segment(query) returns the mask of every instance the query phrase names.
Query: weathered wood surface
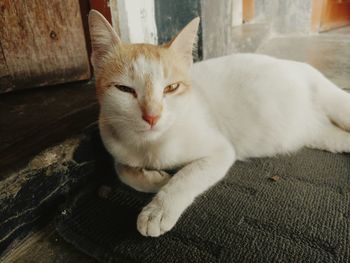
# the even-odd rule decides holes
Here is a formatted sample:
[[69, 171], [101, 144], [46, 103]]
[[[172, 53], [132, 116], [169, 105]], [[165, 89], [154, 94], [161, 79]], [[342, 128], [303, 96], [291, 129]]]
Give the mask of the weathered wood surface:
[[[96, 126], [92, 126], [82, 134], [70, 138], [53, 147], [47, 149], [31, 160], [25, 169], [14, 172], [10, 175], [0, 181], [0, 263], [3, 259], [2, 256], [11, 255], [21, 256], [24, 252], [28, 256], [30, 252], [27, 245], [32, 239], [28, 239], [21, 244], [21, 240], [29, 234], [40, 228], [46, 223], [52, 220], [52, 217], [61, 211], [64, 215], [64, 210], [59, 209], [61, 204], [68, 198], [74, 196], [82, 189], [97, 190], [96, 188], [101, 185], [108, 185], [116, 179], [111, 158], [104, 148]], [[66, 257], [67, 261], [41, 261], [36, 260], [23, 262], [43, 262], [47, 263], [52, 262], [86, 262], [84, 261], [70, 261], [71, 257]], [[30, 259], [35, 258], [40, 255], [40, 251], [36, 249]], [[5, 261], [4, 262], [22, 262], [22, 261]]]
[[[66, 1], [56, 0], [33, 0], [29, 1], [15, 0], [0, 0], [0, 40], [3, 51], [3, 56], [6, 62], [6, 67], [11, 76], [15, 87], [8, 86], [4, 84], [0, 86], [0, 92], [6, 92], [12, 89], [22, 89], [35, 86], [40, 86], [71, 81], [87, 79], [90, 77], [90, 71], [82, 22], [79, 4], [79, 0], [70, 0]], [[3, 62], [0, 61], [0, 73], [3, 73]]]
[[324, 4], [320, 23], [320, 31], [325, 31], [350, 24], [350, 2], [346, 0], [327, 0], [322, 3]]
[[65, 242], [56, 232], [53, 224], [49, 224], [48, 226], [29, 235], [17, 244], [5, 255], [0, 260], [2, 262], [31, 263], [79, 263], [77, 262], [86, 263], [92, 263], [97, 261], [80, 252], [71, 245]]
[[[12, 85], [10, 73], [7, 67], [5, 58], [2, 50], [1, 43], [0, 41], [0, 93], [2, 89], [4, 89], [6, 93], [6, 90], [11, 90], [13, 87], [13, 83]], [[1, 42], [1, 38], [0, 40]]]
[[32, 157], [48, 147], [80, 132], [86, 127], [97, 121], [98, 111], [97, 101], [95, 95], [94, 82], [82, 82], [72, 83], [39, 89], [34, 89], [26, 92], [2, 94], [0, 98], [0, 181], [3, 176], [2, 174], [9, 169], [17, 169]]
[[344, 26], [350, 24], [350, 1], [344, 0], [327, 0], [323, 1], [313, 0], [312, 5], [312, 32], [318, 32], [327, 31], [336, 28]]
[[5, 59], [3, 53], [2, 48], [0, 43], [0, 78], [7, 75], [8, 74], [8, 70], [7, 68]]
[[243, 0], [243, 21], [244, 23], [252, 21], [254, 17], [254, 0]]
[[44, 222], [48, 220], [57, 209], [58, 205], [63, 202], [65, 197], [90, 181], [95, 168], [94, 150], [95, 150], [93, 140], [88, 134], [74, 137], [65, 141], [54, 147], [50, 148], [33, 158], [25, 169], [15, 172], [5, 179], [0, 181], [0, 263], [3, 252], [9, 250], [11, 242], [22, 238], [33, 229], [39, 226], [38, 222]]

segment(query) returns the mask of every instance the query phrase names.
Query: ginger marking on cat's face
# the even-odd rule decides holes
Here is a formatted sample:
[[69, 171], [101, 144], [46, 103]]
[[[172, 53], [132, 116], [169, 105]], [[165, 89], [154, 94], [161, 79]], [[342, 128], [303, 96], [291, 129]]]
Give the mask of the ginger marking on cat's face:
[[148, 123], [150, 124], [151, 128], [157, 123], [161, 116], [161, 115], [163, 108], [162, 100], [160, 97], [160, 101], [156, 97], [154, 93], [154, 89], [152, 79], [152, 75], [149, 74], [144, 76], [144, 88], [145, 92], [144, 99], [140, 106], [142, 113], [142, 119]]
[[198, 25], [199, 19], [194, 20], [169, 43], [159, 46], [148, 44], [127, 44], [123, 43], [110, 25], [101, 15], [94, 11], [90, 13], [89, 20], [92, 45], [92, 63], [94, 68], [96, 80], [96, 91], [101, 107], [101, 113], [104, 117], [104, 121], [119, 127], [124, 127], [120, 131], [121, 135], [126, 130], [138, 137], [141, 136], [146, 139], [155, 138], [166, 131], [184, 115], [190, 100], [191, 88], [189, 69], [192, 63], [192, 49]]

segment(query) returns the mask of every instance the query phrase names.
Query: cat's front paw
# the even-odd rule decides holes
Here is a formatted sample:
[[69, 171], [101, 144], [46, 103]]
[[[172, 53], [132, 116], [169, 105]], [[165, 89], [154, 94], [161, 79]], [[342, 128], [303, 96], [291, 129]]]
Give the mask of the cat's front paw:
[[138, 217], [137, 222], [137, 226], [138, 230], [142, 235], [146, 236], [157, 237], [165, 233], [173, 228], [181, 214], [172, 209], [159, 199], [154, 199], [151, 203], [144, 207]]

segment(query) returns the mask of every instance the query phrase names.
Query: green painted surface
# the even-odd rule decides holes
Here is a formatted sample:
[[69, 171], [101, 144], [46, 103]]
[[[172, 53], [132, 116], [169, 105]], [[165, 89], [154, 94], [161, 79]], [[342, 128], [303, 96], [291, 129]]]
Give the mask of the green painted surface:
[[[155, 4], [156, 22], [158, 33], [158, 39], [159, 43], [164, 43], [171, 40], [184, 26], [194, 18], [200, 15], [201, 11], [200, 6], [200, 0], [155, 0]], [[198, 40], [198, 46], [197, 50], [194, 55], [194, 59], [197, 61], [202, 59], [202, 32], [201, 25], [199, 29]]]

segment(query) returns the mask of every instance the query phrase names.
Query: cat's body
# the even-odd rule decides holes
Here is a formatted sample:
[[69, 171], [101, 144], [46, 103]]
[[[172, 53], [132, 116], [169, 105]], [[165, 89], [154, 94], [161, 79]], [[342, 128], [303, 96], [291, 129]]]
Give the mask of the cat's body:
[[323, 76], [309, 65], [292, 61], [278, 59], [263, 55], [251, 54], [236, 54], [194, 64], [192, 72], [195, 89], [200, 91], [198, 97], [204, 97], [205, 105], [220, 131], [233, 145], [235, 150], [237, 159], [275, 155], [279, 153], [287, 153], [311, 144], [311, 140], [316, 137], [320, 127], [325, 120], [325, 115], [316, 99], [318, 82], [322, 82]]
[[[231, 165], [238, 159], [267, 156], [292, 152], [306, 146], [337, 152], [350, 152], [350, 135], [346, 130], [350, 125], [350, 95], [338, 88], [312, 67], [302, 63], [276, 59], [267, 56], [251, 54], [233, 55], [197, 63], [189, 70], [188, 50], [181, 55], [182, 49], [188, 45], [192, 46], [198, 20], [191, 22], [168, 46], [158, 47], [147, 45], [124, 46], [108, 26], [107, 22], [97, 14], [93, 13], [90, 17], [90, 26], [92, 34], [94, 54], [93, 61], [97, 77], [97, 86], [101, 107], [99, 124], [102, 138], [107, 149], [115, 159], [117, 173], [123, 182], [140, 191], [157, 192], [151, 203], [144, 208], [138, 218], [137, 227], [142, 234], [148, 236], [159, 236], [172, 228], [183, 212], [193, 201], [196, 197], [224, 177]], [[172, 178], [163, 169], [181, 168]], [[96, 61], [101, 58], [103, 63]]]

